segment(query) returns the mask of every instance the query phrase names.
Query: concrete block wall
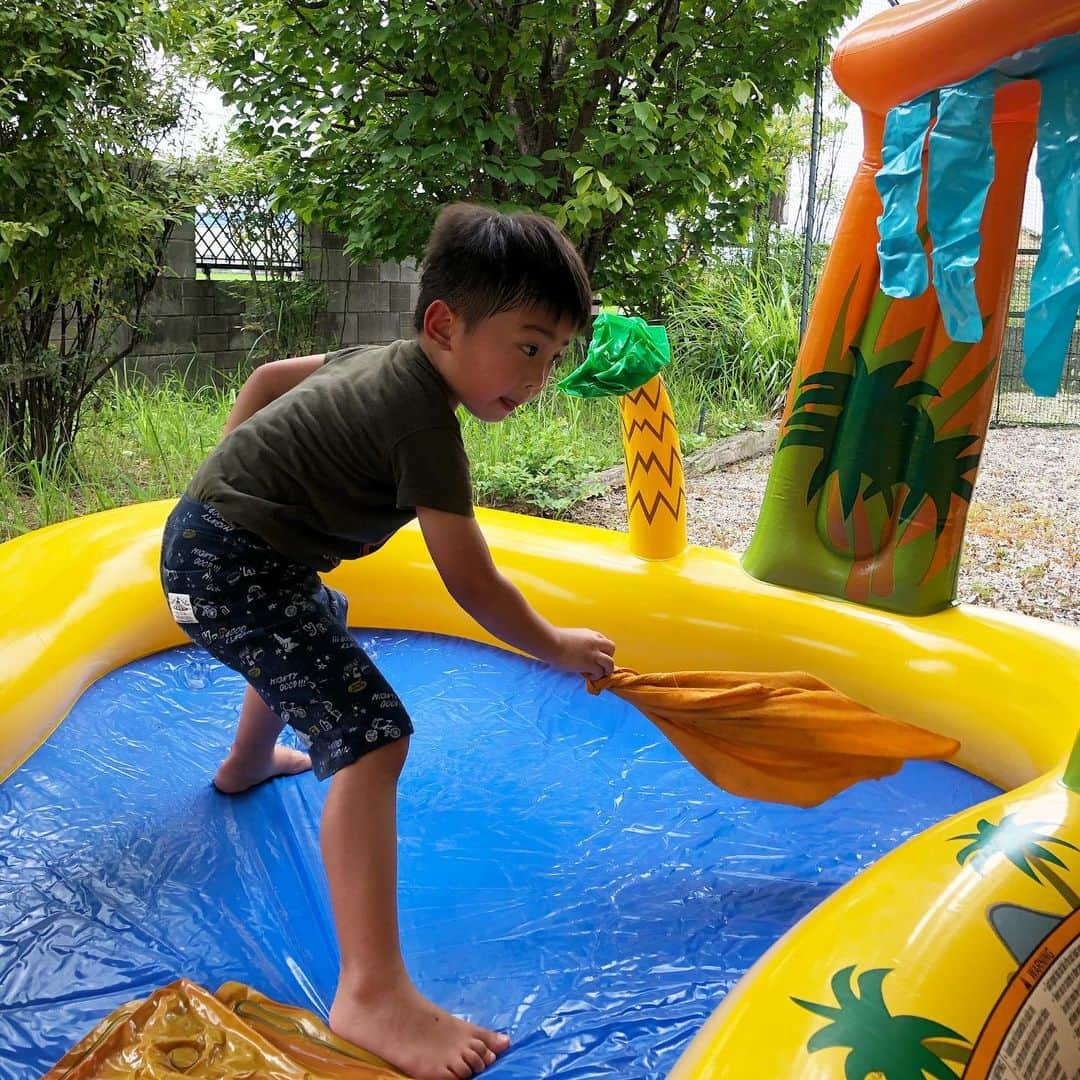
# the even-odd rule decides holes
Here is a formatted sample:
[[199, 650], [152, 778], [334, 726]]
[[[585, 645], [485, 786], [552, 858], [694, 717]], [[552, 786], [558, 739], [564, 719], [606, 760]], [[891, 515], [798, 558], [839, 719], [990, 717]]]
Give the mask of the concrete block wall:
[[[200, 276], [196, 270], [194, 223], [186, 223], [176, 229], [166, 252], [166, 267], [143, 308], [142, 321], [149, 331], [128, 360], [128, 366], [153, 377], [171, 369], [190, 379], [203, 381], [215, 371], [234, 370], [247, 364], [255, 335], [243, 330], [243, 302], [229, 293], [226, 282]], [[316, 225], [307, 229], [304, 265], [305, 278], [323, 283], [327, 291], [327, 305], [318, 325], [326, 349], [357, 344], [381, 344], [412, 334], [412, 318], [418, 296], [419, 275], [414, 262], [383, 262], [370, 265], [356, 264], [345, 255], [341, 239]]]
[[327, 288], [327, 309], [321, 320], [320, 330], [335, 348], [355, 344], [381, 344], [412, 335], [412, 320], [419, 293], [419, 274], [413, 261], [360, 264], [352, 262], [344, 252], [342, 239], [314, 224], [308, 231], [304, 275], [310, 280], [321, 282]]

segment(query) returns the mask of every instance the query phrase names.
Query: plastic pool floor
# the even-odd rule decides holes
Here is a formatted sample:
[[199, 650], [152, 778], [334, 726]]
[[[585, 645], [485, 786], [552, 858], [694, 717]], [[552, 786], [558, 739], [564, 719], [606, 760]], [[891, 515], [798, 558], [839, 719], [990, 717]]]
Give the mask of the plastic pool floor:
[[[644, 717], [609, 694], [591, 698], [580, 679], [484, 646], [430, 635], [357, 632], [410, 708], [417, 729], [399, 793], [402, 944], [420, 989], [450, 1010], [510, 1032], [514, 1046], [488, 1074], [508, 1080], [662, 1077], [729, 988], [780, 935], [855, 873], [917, 831], [997, 792], [992, 786], [947, 765], [913, 763], [889, 780], [861, 784], [812, 812], [751, 802], [721, 793], [691, 768]], [[198, 650], [188, 647], [151, 657], [108, 675], [90, 689], [46, 744], [0, 790], [0, 1078], [37, 1077], [109, 1011], [182, 975], [212, 990], [230, 978], [325, 1015], [333, 994], [338, 959], [318, 849], [318, 822], [326, 789], [311, 776], [276, 781], [232, 799], [215, 794], [208, 779], [230, 741], [243, 681]]]

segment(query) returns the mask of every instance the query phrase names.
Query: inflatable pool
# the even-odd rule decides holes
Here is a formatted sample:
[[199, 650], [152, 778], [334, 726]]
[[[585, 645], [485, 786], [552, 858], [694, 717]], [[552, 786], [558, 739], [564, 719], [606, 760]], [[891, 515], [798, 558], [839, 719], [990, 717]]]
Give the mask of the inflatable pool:
[[[628, 551], [628, 538], [595, 530], [491, 514], [484, 521], [498, 555], [552, 618], [616, 625], [627, 662], [676, 669], [710, 664], [757, 670], [777, 661], [819, 672], [836, 685], [880, 708], [962, 739], [961, 765], [1008, 789], [1037, 778], [1025, 788], [953, 818], [877, 862], [805, 919], [733, 992], [687, 1056], [701, 1055], [701, 1066], [681, 1065], [688, 1075], [725, 1075], [710, 1058], [739, 1061], [729, 1044], [735, 1039], [746, 1054], [776, 1075], [803, 1076], [828, 1054], [817, 1054], [792, 1067], [798, 1043], [764, 1038], [760, 1026], [774, 1024], [778, 1008], [784, 1009], [784, 1032], [802, 1020], [804, 1043], [822, 1021], [791, 999], [838, 1008], [831, 984], [837, 973], [854, 968], [851, 980], [884, 968], [893, 972], [881, 988], [889, 1012], [924, 1016], [974, 1040], [981, 1026], [976, 987], [995, 1000], [1015, 959], [998, 935], [988, 914], [1011, 905], [1054, 921], [1068, 914], [1063, 897], [1042, 869], [1074, 882], [1078, 853], [1045, 842], [1046, 837], [1077, 838], [1078, 799], [1061, 784], [1060, 771], [1077, 718], [1077, 636], [1062, 628], [999, 614], [958, 609], [925, 618], [900, 617], [755, 582], [724, 553], [691, 548], [673, 562], [643, 562]], [[4, 618], [4, 679], [6, 755], [10, 764], [28, 754], [87, 687], [112, 696], [100, 677], [130, 660], [180, 644], [181, 638], [162, 605], [156, 578], [156, 552], [164, 505], [134, 507], [57, 526], [0, 548], [5, 580], [36, 582], [32, 603], [11, 604]], [[207, 830], [236, 831], [234, 812], [247, 830], [256, 807], [215, 811], [201, 828], [191, 801], [219, 803], [205, 783], [214, 749], [168, 750], [139, 728], [130, 727], [87, 746], [45, 747], [7, 781], [7, 807], [15, 806], [14, 784], [45, 786], [35, 815], [57, 805], [60, 768], [38, 777], [34, 770], [75, 754], [75, 776], [122, 774], [104, 821], [112, 821], [132, 801], [146, 814], [147, 792], [179, 797], [171, 813], [184, 815], [179, 834], [202, 850]], [[630, 835], [620, 896], [642, 920], [651, 903], [668, 905], [671, 919], [699, 940], [688, 954], [703, 968], [689, 982], [722, 985], [708, 965], [737, 963], [731, 955], [716, 954], [700, 940], [709, 925], [694, 925], [693, 913], [705, 890], [712, 898], [717, 938], [724, 939], [718, 906], [727, 904], [730, 883], [702, 883], [701, 874], [740, 856], [738, 844], [713, 850], [719, 823], [709, 820], [721, 803], [700, 789], [692, 793], [700, 812], [678, 829], [695, 858], [677, 852], [682, 874], [659, 866], [654, 849]], [[379, 576], [392, 575], [383, 601], [363, 590], [363, 562], [336, 576], [372, 625], [416, 629], [464, 638], [476, 636], [435, 580], [418, 534], [409, 529], [380, 555]], [[782, 867], [780, 877], [792, 918], [806, 905], [800, 891], [819, 898], [825, 882], [836, 883], [828, 868], [840, 855], [830, 805], [818, 811], [791, 811], [785, 828], [807, 830], [799, 842], [811, 869], [801, 877]], [[318, 1010], [320, 995], [303, 995], [304, 983], [325, 986], [333, 967], [324, 907], [308, 916], [322, 927], [314, 948], [305, 929], [296, 925], [289, 956], [300, 956], [301, 987], [270, 979], [273, 957], [249, 977], [266, 991]], [[115, 934], [116, 952], [104, 950], [115, 980], [104, 985], [114, 993], [98, 995], [96, 1019], [134, 992], [146, 970], [127, 971], [119, 956], [140, 929], [128, 924], [133, 898], [122, 896], [104, 925]], [[15, 952], [55, 963], [67, 982], [78, 971], [86, 989], [103, 986], [88, 957], [63, 959], [70, 942], [41, 956], [24, 940]], [[632, 798], [626, 782], [598, 784], [587, 772], [588, 785], [580, 795], [593, 807], [586, 819], [590, 835], [600, 830], [594, 799]], [[72, 891], [94, 885], [76, 837], [68, 837], [72, 868], [47, 880]], [[278, 873], [264, 872], [265, 897], [251, 900], [259, 936], [271, 919], [272, 896], [291, 895]], [[642, 831], [671, 825], [670, 792], [627, 821]], [[581, 754], [603, 733], [593, 702], [576, 685], [578, 722], [590, 721], [582, 735]], [[655, 754], [655, 738], [649, 738], [629, 755], [615, 748], [597, 765], [618, 778], [642, 752]], [[527, 874], [538, 854], [518, 837], [507, 848], [505, 872]], [[219, 902], [229, 887], [206, 879], [209, 856], [203, 851], [192, 863], [196, 890]], [[278, 841], [311, 852], [318, 813], [289, 812], [300, 839]], [[54, 916], [28, 920], [26, 900], [19, 900], [18, 925], [37, 942], [52, 938]], [[531, 768], [519, 757], [522, 776], [514, 780], [514, 739], [504, 737], [499, 782], [519, 787]], [[74, 802], [71, 821], [86, 828], [85, 844], [104, 843], [105, 828], [83, 821], [89, 781]], [[897, 800], [896, 793], [869, 791], [869, 803], [892, 800], [893, 815], [912, 814], [917, 790]], [[137, 839], [149, 855], [168, 856], [168, 835], [143, 827]], [[77, 1012], [69, 1000], [63, 1036], [72, 1044], [95, 1017]], [[772, 890], [760, 865], [743, 885], [759, 908]], [[220, 942], [208, 963], [220, 977], [236, 977], [235, 959]], [[165, 774], [139, 777], [133, 748], [143, 743]], [[47, 1016], [58, 991], [42, 976], [21, 979], [21, 986], [46, 985], [37, 1009]], [[1009, 836], [1026, 856], [1030, 877], [1007, 858]], [[141, 932], [157, 941], [161, 916], [155, 903]], [[662, 611], [628, 604], [627, 597], [664, 596]], [[29, 821], [18, 844], [23, 850], [18, 876], [27, 875]], [[187, 757], [202, 771], [194, 790], [182, 771]], [[559, 892], [581, 885], [569, 859]], [[170, 683], [154, 676], [150, 695], [170, 699]], [[741, 803], [734, 812], [763, 829], [752, 804]], [[868, 862], [875, 857], [874, 844], [865, 837], [852, 842]], [[957, 861], [985, 830], [982, 851], [991, 858], [981, 866], [974, 849]], [[112, 908], [107, 890], [99, 884], [93, 911]], [[474, 749], [462, 765], [472, 775], [482, 766]], [[186, 678], [205, 681], [211, 673], [188, 664]], [[548, 804], [559, 818], [572, 811], [562, 798]], [[759, 861], [766, 847], [760, 832], [749, 841]], [[64, 822], [49, 819], [45, 834], [64, 834]], [[952, 807], [977, 800], [989, 792], [973, 790]], [[69, 921], [80, 904], [60, 896]], [[482, 815], [469, 823], [473, 831], [492, 827]], [[504, 1065], [508, 1076], [518, 1074], [512, 1052]], [[224, 940], [227, 917], [212, 919]], [[238, 930], [240, 955], [253, 948]], [[466, 925], [454, 923], [460, 941], [468, 942]], [[571, 775], [568, 764], [554, 758], [560, 775]], [[602, 1016], [590, 1016], [589, 1028], [605, 1027]], [[280, 797], [302, 802], [315, 798], [308, 793]], [[1043, 856], [1062, 855], [1066, 871]], [[510, 673], [516, 685], [525, 685], [520, 669]], [[928, 775], [921, 782], [941, 784], [945, 777]], [[473, 682], [493, 677], [482, 667]], [[725, 1023], [724, 1014], [734, 1009], [736, 1022]], [[490, 870], [478, 879], [491, 888]], [[28, 909], [40, 914], [40, 896]], [[670, 774], [659, 791], [671, 792]], [[926, 818], [899, 823], [914, 828]], [[626, 933], [616, 936], [629, 953]], [[202, 690], [194, 702], [206, 709]], [[662, 882], [657, 896], [648, 882]]]
[[[444, 811], [459, 768], [490, 771], [463, 812], [475, 837], [507, 819], [501, 792], [551, 817], [545, 833], [497, 835], [498, 858], [476, 867], [464, 850], [404, 908], [438, 978], [479, 985], [457, 999], [489, 1023], [492, 996], [507, 995], [497, 1019], [513, 1029], [533, 1004], [527, 981], [485, 984], [484, 951], [492, 953], [491, 979], [516, 963], [584, 978], [559, 985], [563, 1004], [524, 1024], [529, 1036], [491, 1070], [509, 1075], [879, 1079], [1080, 1076], [1080, 750], [1069, 756], [1080, 725], [1080, 634], [1068, 627], [952, 604], [963, 527], [992, 395], [1028, 157], [1038, 136], [1051, 251], [1032, 289], [1029, 377], [1040, 392], [1051, 391], [1062, 324], [1075, 319], [1077, 247], [1075, 208], [1077, 84], [1080, 14], [1072, 1], [920, 0], [873, 20], [850, 37], [834, 59], [840, 83], [865, 109], [867, 146], [801, 350], [758, 530], [743, 563], [727, 553], [685, 546], [685, 506], [677, 436], [659, 377], [620, 399], [627, 454], [630, 535], [490, 512], [481, 516], [496, 561], [550, 620], [600, 628], [618, 641], [620, 663], [643, 670], [806, 670], [870, 707], [960, 740], [956, 764], [901, 773], [902, 781], [863, 785], [847, 812], [858, 819], [879, 802], [900, 828], [883, 832], [832, 833], [831, 805], [782, 820], [809, 861], [778, 891], [746, 863], [739, 883], [707, 876], [748, 849], [766, 860], [778, 841], [753, 836], [766, 811], [683, 782], [696, 774], [579, 686], [530, 684], [525, 659], [452, 651], [466, 640], [492, 644], [445, 594], [414, 526], [377, 553], [330, 576], [364, 626], [454, 638], [417, 686], [420, 703], [464, 684], [466, 717], [509, 682], [542, 707], [519, 717], [511, 693], [494, 727], [513, 746], [511, 717], [531, 733], [515, 754], [482, 762], [457, 745], [428, 764], [429, 810]], [[317, 809], [303, 779], [269, 786], [274, 840], [219, 875], [209, 854], [177, 856], [163, 838], [205, 835], [229, 845], [238, 819], [269, 812], [250, 799], [225, 812], [189, 787], [212, 731], [172, 691], [177, 679], [214, 680], [221, 674], [189, 650], [137, 676], [191, 734], [148, 736], [154, 708], [117, 726], [79, 715], [113, 698], [122, 666], [183, 644], [157, 585], [157, 555], [166, 504], [145, 504], [65, 523], [0, 546], [0, 767], [7, 843], [1, 1064], [12, 1077], [38, 1073], [100, 1018], [177, 965], [185, 944], [162, 935], [182, 884], [202, 899], [195, 933], [206, 971], [233, 978], [233, 964], [283, 998], [325, 1014], [325, 901], [306, 873]], [[525, 961], [505, 944], [552, 919], [544, 911], [506, 912], [524, 890], [551, 896], [558, 844], [615, 851], [626, 872], [580, 884], [574, 859], [555, 878], [587, 917]], [[779, 895], [787, 914], [731, 967], [725, 896], [742, 889], [753, 907]], [[648, 789], [652, 801], [624, 817], [578, 798], [578, 821], [561, 817], [560, 789], [582, 777], [616, 808]], [[118, 892], [77, 861], [100, 844], [130, 871]], [[677, 967], [682, 981], [620, 1009], [619, 978], [645, 965], [640, 984], [662, 988]], [[149, 909], [140, 904], [141, 871], [163, 863], [175, 869]], [[80, 775], [110, 778], [103, 806], [88, 814]], [[725, 815], [746, 818], [751, 835], [717, 846]], [[128, 799], [156, 808], [152, 831], [130, 825]], [[942, 219], [933, 207], [943, 189], [966, 201]], [[247, 894], [249, 913], [230, 920], [222, 897]], [[971, 166], [953, 188], [938, 175], [957, 159]], [[515, 860], [538, 876], [510, 888]], [[295, 883], [287, 904], [273, 890], [283, 874]], [[860, 864], [832, 874], [850, 844]], [[260, 942], [272, 921], [286, 944]], [[496, 897], [489, 908], [469, 906], [483, 889]], [[92, 923], [96, 951], [92, 964], [83, 951]], [[922, 162], [930, 196], [918, 203]], [[530, 760], [528, 785], [512, 771]], [[423, 936], [442, 921], [449, 937]]]
[[[953, 817], [952, 813], [993, 793], [992, 787], [959, 787], [951, 766], [921, 766], [903, 785], [866, 783], [855, 804], [837, 799], [814, 811], [786, 810], [778, 829], [793, 834], [802, 863], [786, 863], [762, 805], [724, 798], [644, 731], [571, 679], [547, 688], [529, 682], [526, 660], [505, 672], [459, 650], [422, 678], [415, 697], [425, 729], [416, 786], [437, 793], [403, 820], [403, 847], [415, 830], [438, 830], [435, 839], [416, 837], [415, 908], [403, 895], [403, 918], [416, 920], [421, 969], [439, 971], [440, 993], [480, 1014], [495, 1007], [514, 1032], [533, 1031], [496, 1069], [509, 1076], [568, 1075], [589, 1041], [629, 1039], [634, 1055], [594, 1051], [589, 1075], [659, 1075], [674, 1062], [641, 1042], [673, 1029], [684, 1045], [691, 1033], [671, 1016], [695, 1015], [694, 987], [718, 996], [797, 915], [910, 833], [947, 815], [950, 819], [876, 862], [805, 918], [724, 1000], [736, 1023], [717, 1015], [688, 1053], [690, 1075], [721, 1075], [710, 1056], [734, 1062], [733, 1038], [768, 1075], [812, 1076], [813, 1056], [787, 1072], [798, 1045], [761, 1037], [783, 1007], [786, 1032], [801, 1020], [807, 1040], [821, 1019], [791, 1000], [835, 1006], [830, 983], [838, 971], [896, 969], [882, 988], [890, 1011], [925, 1016], [972, 1037], [979, 1031], [968, 979], [996, 998], [1012, 960], [985, 914], [999, 902], [1053, 915], [1064, 904], [1046, 877], [1029, 878], [1006, 859], [956, 862], [983, 820], [1038, 823], [1016, 833], [1039, 872], [1038, 837], [1076, 837], [1078, 802], [1059, 782], [1078, 701], [1075, 634], [1023, 618], [959, 609], [924, 618], [899, 617], [754, 581], [725, 553], [691, 548], [673, 561], [641, 561], [620, 534], [490, 512], [483, 521], [496, 555], [552, 619], [615, 625], [626, 662], [668, 669], [802, 667], [882, 710], [960, 738], [960, 764], [1007, 790], [1045, 773], [1027, 788]], [[12, 891], [5, 927], [9, 964], [8, 1018], [33, 994], [45, 1031], [24, 1014], [17, 1029], [56, 1057], [113, 1007], [203, 963], [207, 980], [243, 977], [276, 998], [324, 1011], [335, 965], [325, 900], [306, 893], [318, 879], [316, 832], [321, 787], [309, 777], [276, 785], [234, 809], [210, 791], [206, 778], [235, 713], [240, 687], [223, 685], [217, 730], [203, 684], [230, 677], [190, 648], [164, 655], [177, 675], [136, 665], [150, 709], [89, 728], [78, 709], [118, 709], [123, 694], [105, 673], [183, 642], [160, 598], [155, 559], [165, 504], [150, 504], [78, 519], [0, 547], [4, 580], [36, 582], [33, 592], [5, 612], [3, 697], [7, 762], [25, 758], [75, 702], [76, 710], [4, 785], [6, 807], [29, 815], [6, 850]], [[366, 560], [333, 575], [369, 624], [469, 639], [480, 636], [440, 588], [417, 532], [409, 528], [378, 554], [379, 596], [364, 589]], [[469, 689], [454, 715], [464, 728], [489, 714], [497, 688], [514, 702], [509, 718], [529, 735], [511, 734], [501, 714], [488, 758], [459, 734], [457, 748], [436, 724], [453, 681]], [[580, 866], [585, 836], [590, 850], [614, 845], [601, 908], [567, 930], [559, 903], [582, 909], [595, 886]], [[662, 967], [689, 964], [673, 1006], [654, 992], [649, 1018], [619, 1011], [641, 959], [654, 991], [672, 982]], [[537, 973], [571, 958], [584, 984], [556, 995]], [[554, 927], [565, 958], [528, 952], [531, 920]], [[443, 867], [451, 882], [428, 880], [424, 852], [453, 845], [461, 861]], [[844, 833], [844, 819], [859, 821], [880, 806], [892, 820], [891, 831]], [[452, 816], [466, 783], [485, 767], [491, 767], [466, 818]], [[450, 922], [450, 939], [429, 940], [422, 913], [434, 903]], [[501, 961], [502, 971], [472, 971], [472, 934]], [[480, 888], [479, 921], [459, 912], [458, 892], [473, 882]], [[755, 944], [747, 938], [772, 902], [780, 925]], [[467, 850], [488, 841], [501, 851], [493, 869]], [[530, 991], [547, 1000], [555, 1014], [536, 1018], [526, 1008]], [[413, 644], [389, 668], [406, 687]], [[609, 1018], [587, 989], [603, 987], [606, 969], [620, 989], [601, 996]], [[235, 849], [236, 835], [262, 830], [261, 848]], [[629, 930], [666, 928], [661, 941], [645, 946]], [[530, 820], [554, 816], [541, 839], [527, 837]], [[104, 811], [92, 816], [93, 790], [108, 783]], [[728, 836], [726, 817], [747, 823], [749, 837]], [[551, 910], [517, 911], [530, 891]], [[561, 1044], [551, 1027], [574, 1023], [574, 1038]], [[919, 971], [914, 988], [903, 982], [908, 955]], [[665, 598], [662, 609], [628, 602], [645, 595]], [[1078, 865], [1068, 848], [1048, 846], [1070, 866]], [[523, 966], [541, 985], [514, 983]], [[236, 885], [235, 853], [250, 881]], [[605, 939], [575, 954], [573, 940]], [[562, 1017], [567, 1002], [577, 1002], [582, 1016]], [[170, 728], [192, 723], [186, 744]], [[180, 965], [190, 939], [202, 951]], [[178, 699], [181, 679], [197, 692]], [[28, 1061], [48, 1066], [31, 1044]], [[566, 697], [566, 719], [550, 718]], [[539, 721], [521, 715], [540, 702]]]

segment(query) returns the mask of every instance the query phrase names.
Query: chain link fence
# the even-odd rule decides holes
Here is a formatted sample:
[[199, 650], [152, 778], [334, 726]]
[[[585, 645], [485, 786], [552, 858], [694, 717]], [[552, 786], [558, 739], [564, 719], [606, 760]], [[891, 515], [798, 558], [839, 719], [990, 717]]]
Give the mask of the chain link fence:
[[[1002, 346], [996, 395], [991, 420], [993, 425], [1080, 425], [1080, 321], [1075, 325], [1058, 394], [1054, 397], [1037, 397], [1022, 378], [1024, 319], [1029, 299], [1031, 278], [1039, 252], [1039, 235], [1026, 228], [1022, 232], [1021, 246], [1018, 251], [1008, 320]], [[1025, 207], [1025, 219], [1029, 204], [1042, 203], [1030, 176]]]

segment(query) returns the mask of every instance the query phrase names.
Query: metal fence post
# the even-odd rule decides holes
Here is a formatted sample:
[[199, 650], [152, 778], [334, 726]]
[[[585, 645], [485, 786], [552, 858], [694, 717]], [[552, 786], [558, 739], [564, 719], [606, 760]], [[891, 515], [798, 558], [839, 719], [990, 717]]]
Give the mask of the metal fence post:
[[820, 153], [823, 87], [823, 76], [826, 42], [823, 35], [819, 40], [818, 56], [816, 60], [808, 186], [803, 258], [799, 337], [800, 343], [804, 337], [808, 318], [812, 269], [813, 242], [818, 161]]

